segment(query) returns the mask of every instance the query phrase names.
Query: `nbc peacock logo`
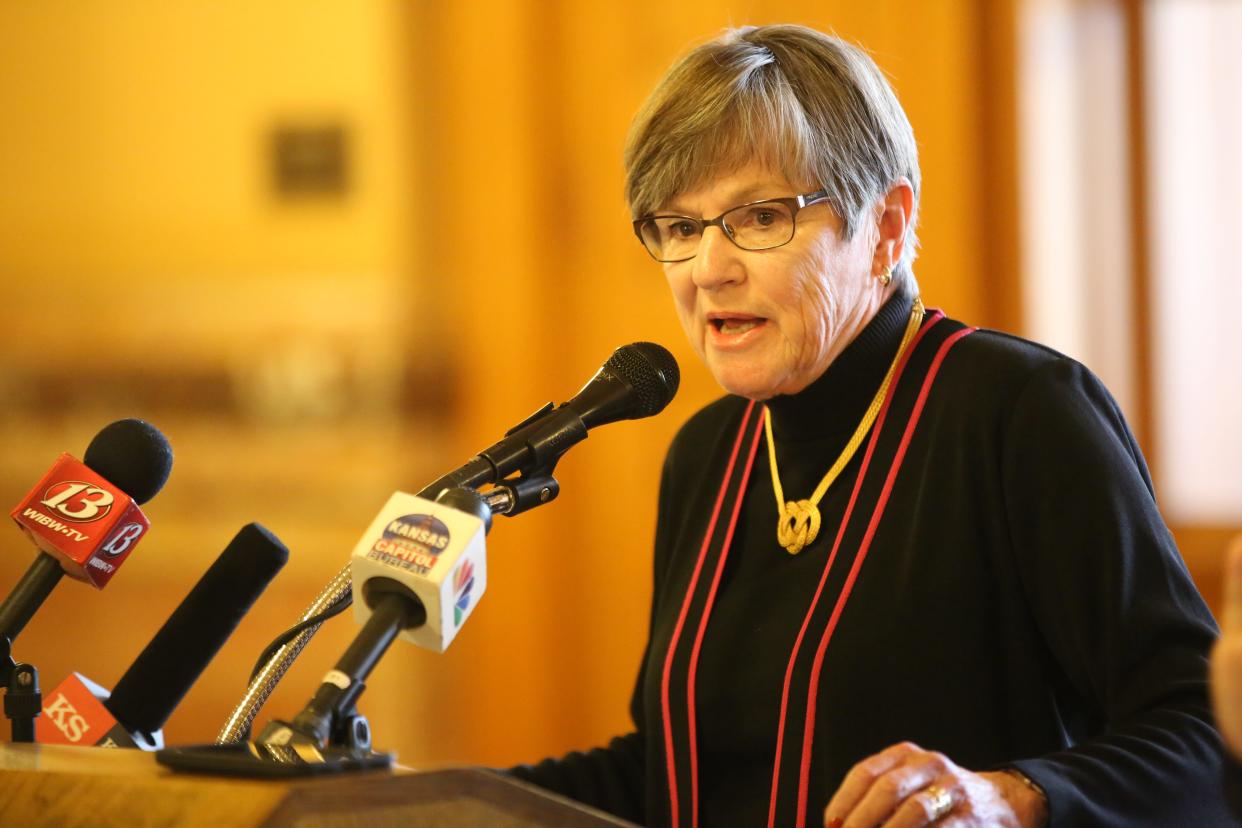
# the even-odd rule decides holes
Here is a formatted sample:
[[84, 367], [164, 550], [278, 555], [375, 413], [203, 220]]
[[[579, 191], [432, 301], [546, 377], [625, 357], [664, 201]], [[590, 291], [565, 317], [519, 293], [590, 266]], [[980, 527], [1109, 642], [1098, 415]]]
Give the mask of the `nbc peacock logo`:
[[453, 585], [455, 598], [454, 605], [454, 626], [459, 627], [462, 623], [470, 605], [472, 588], [474, 584], [474, 566], [471, 560], [465, 559], [455, 572], [453, 580]]

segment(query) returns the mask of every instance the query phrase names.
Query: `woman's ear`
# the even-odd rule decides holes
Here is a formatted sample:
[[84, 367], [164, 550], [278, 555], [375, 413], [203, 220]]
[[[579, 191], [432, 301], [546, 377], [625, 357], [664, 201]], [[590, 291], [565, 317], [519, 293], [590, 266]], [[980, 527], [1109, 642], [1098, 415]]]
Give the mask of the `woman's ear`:
[[902, 177], [896, 181], [885, 195], [876, 202], [876, 224], [878, 232], [876, 245], [873, 256], [872, 270], [874, 275], [879, 275], [895, 267], [902, 257], [913, 208], [913, 188], [908, 178]]

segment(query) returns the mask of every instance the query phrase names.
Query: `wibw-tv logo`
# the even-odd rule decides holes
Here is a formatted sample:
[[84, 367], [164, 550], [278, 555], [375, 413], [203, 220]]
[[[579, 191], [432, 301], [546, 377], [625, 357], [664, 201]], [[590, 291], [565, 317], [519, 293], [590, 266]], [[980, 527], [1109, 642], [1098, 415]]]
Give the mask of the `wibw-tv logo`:
[[62, 480], [54, 483], [46, 489], [40, 504], [55, 512], [57, 517], [74, 522], [85, 523], [102, 519], [109, 514], [115, 501], [115, 496], [109, 490], [86, 481], [74, 480]]

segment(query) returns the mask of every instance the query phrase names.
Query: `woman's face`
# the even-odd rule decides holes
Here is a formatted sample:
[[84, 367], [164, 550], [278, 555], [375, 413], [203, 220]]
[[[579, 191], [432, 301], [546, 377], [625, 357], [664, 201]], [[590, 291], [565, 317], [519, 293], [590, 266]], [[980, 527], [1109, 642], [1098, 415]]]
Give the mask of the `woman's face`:
[[[785, 246], [761, 251], [742, 251], [716, 227], [706, 228], [697, 255], [688, 261], [664, 265], [682, 327], [718, 383], [730, 393], [758, 400], [798, 392], [815, 380], [867, 323], [882, 302], [883, 291], [871, 275], [876, 249], [875, 225], [861, 227], [850, 241], [841, 237], [841, 221], [825, 202], [804, 207], [797, 215], [795, 237]], [[793, 186], [780, 174], [750, 165], [671, 199], [660, 211], [695, 217], [712, 218], [735, 206], [762, 199], [794, 196], [806, 191]]]

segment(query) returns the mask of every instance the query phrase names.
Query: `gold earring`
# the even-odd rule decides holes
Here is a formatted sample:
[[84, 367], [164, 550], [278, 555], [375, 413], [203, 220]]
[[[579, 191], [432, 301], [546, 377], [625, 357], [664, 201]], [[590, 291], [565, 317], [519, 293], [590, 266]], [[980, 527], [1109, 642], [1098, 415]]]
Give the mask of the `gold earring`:
[[890, 283], [892, 279], [892, 265], [887, 265], [883, 273], [876, 277], [882, 286], [887, 287]]

